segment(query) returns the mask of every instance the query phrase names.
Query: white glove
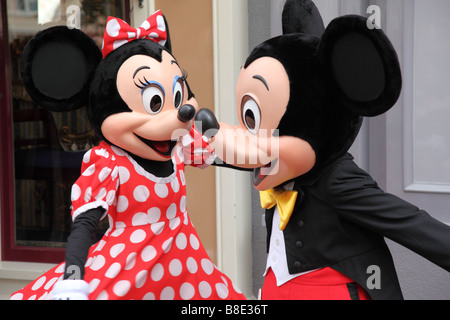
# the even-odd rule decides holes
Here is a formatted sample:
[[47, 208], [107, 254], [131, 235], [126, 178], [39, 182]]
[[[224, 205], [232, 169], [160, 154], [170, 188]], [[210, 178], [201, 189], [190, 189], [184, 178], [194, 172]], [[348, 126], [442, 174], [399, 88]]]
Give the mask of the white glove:
[[88, 297], [89, 291], [89, 287], [88, 283], [83, 280], [64, 280], [62, 281], [58, 281], [55, 285], [52, 292], [53, 295], [52, 300], [89, 300]]
[[186, 164], [203, 169], [207, 167], [213, 163], [216, 158], [214, 151], [208, 142], [208, 138], [204, 136], [194, 127], [192, 127], [189, 133], [184, 135], [181, 140], [184, 162]]

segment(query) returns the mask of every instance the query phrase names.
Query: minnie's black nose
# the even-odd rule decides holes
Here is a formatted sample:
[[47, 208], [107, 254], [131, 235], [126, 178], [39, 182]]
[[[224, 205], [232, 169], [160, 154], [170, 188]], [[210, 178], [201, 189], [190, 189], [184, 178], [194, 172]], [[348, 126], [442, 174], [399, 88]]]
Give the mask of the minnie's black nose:
[[178, 119], [181, 121], [185, 123], [193, 119], [196, 113], [196, 111], [194, 107], [192, 105], [186, 104], [181, 107], [178, 112]]

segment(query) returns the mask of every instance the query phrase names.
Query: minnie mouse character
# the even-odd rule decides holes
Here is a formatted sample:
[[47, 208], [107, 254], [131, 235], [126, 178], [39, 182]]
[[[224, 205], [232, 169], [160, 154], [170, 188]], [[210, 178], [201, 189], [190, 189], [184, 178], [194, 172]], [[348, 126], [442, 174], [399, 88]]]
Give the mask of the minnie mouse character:
[[[68, 240], [65, 262], [52, 269], [21, 290], [12, 295], [13, 299], [245, 299], [231, 280], [216, 268], [207, 255], [189, 218], [186, 207], [186, 185], [183, 161], [187, 155], [194, 165], [204, 165], [208, 159], [198, 155], [194, 158], [191, 154], [192, 141], [202, 145], [202, 149], [210, 150], [206, 140], [193, 126], [198, 105], [176, 60], [172, 55], [167, 24], [161, 12], [157, 11], [135, 30], [119, 19], [110, 17], [107, 22], [102, 53], [91, 39], [79, 30], [71, 30], [65, 27], [54, 27], [39, 33], [28, 45], [22, 57], [23, 81], [30, 95], [40, 105], [55, 111], [72, 110], [87, 105], [89, 120], [103, 141], [85, 154], [80, 177], [71, 188], [73, 228]], [[100, 220], [107, 215], [110, 227], [99, 242], [91, 246], [90, 239]], [[196, 118], [209, 118], [208, 111], [200, 110]], [[205, 129], [209, 128], [207, 123], [202, 123]], [[182, 138], [184, 148], [178, 143]]]
[[[384, 240], [387, 237], [407, 247], [450, 272], [450, 228], [429, 216], [426, 212], [380, 189], [372, 178], [355, 164], [348, 151], [359, 131], [364, 116], [375, 116], [385, 113], [396, 103], [401, 90], [402, 80], [397, 54], [383, 30], [367, 28], [367, 18], [353, 15], [336, 18], [325, 30], [320, 13], [310, 0], [287, 0], [283, 14], [283, 35], [268, 40], [256, 47], [245, 62], [239, 76], [236, 91], [237, 107], [240, 125], [235, 127], [222, 123], [215, 142], [217, 146], [230, 144], [225, 130], [245, 131], [258, 140], [247, 149], [239, 148], [240, 159], [255, 159], [257, 163], [236, 163], [217, 147], [216, 154], [231, 165], [253, 168], [253, 184], [261, 193], [261, 205], [266, 208], [267, 244], [268, 254], [262, 299], [402, 299], [402, 294], [390, 252]], [[371, 285], [369, 269], [379, 267], [379, 285]], [[270, 154], [267, 161], [256, 155], [268, 153], [275, 142], [279, 152]]]

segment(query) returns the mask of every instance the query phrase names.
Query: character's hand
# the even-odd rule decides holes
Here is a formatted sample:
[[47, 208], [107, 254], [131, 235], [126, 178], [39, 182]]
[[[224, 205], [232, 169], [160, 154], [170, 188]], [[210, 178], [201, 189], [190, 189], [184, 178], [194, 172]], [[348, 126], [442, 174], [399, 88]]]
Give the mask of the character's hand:
[[89, 287], [88, 283], [83, 280], [64, 280], [56, 283], [52, 291], [53, 295], [52, 300], [89, 300], [88, 297], [89, 291]]
[[189, 133], [182, 137], [181, 142], [184, 158], [184, 163], [197, 167], [204, 168], [212, 164], [216, 157], [213, 150], [208, 142], [208, 137], [199, 132], [195, 126], [193, 126]]
[[213, 112], [208, 109], [200, 109], [197, 113], [195, 119], [195, 125], [196, 127], [201, 133], [203, 135], [210, 139], [215, 136], [220, 128], [220, 126]]

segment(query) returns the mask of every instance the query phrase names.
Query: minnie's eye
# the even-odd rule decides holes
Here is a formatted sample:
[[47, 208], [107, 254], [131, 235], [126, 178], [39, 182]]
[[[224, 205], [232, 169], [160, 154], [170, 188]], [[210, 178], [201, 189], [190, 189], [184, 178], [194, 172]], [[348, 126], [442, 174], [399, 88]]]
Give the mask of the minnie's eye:
[[261, 122], [261, 113], [258, 105], [250, 96], [245, 96], [242, 102], [241, 108], [242, 114], [241, 114], [243, 122], [246, 127], [249, 131], [249, 132], [253, 134], [257, 134], [260, 128]]
[[164, 93], [158, 85], [153, 85], [153, 84], [146, 87], [148, 88], [143, 89], [142, 96], [143, 105], [147, 113], [151, 114], [152, 115], [159, 113], [161, 111], [164, 104]]
[[183, 89], [182, 84], [180, 80], [179, 80], [175, 83], [174, 90], [174, 106], [177, 110], [181, 105], [183, 100]]

